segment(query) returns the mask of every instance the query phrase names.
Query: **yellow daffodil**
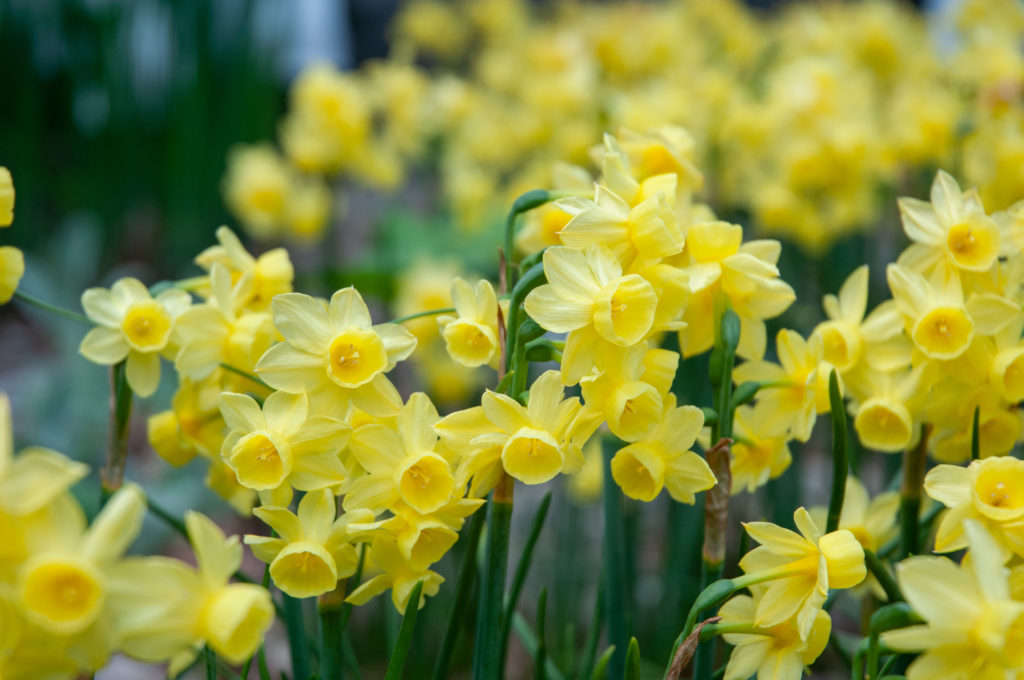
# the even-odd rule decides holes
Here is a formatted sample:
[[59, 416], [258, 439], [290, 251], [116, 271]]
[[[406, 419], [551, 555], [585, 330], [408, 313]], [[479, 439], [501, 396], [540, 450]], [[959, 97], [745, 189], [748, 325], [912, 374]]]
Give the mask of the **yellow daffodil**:
[[340, 578], [346, 578], [354, 573], [358, 562], [358, 554], [350, 541], [349, 522], [368, 522], [373, 516], [369, 510], [357, 510], [336, 518], [336, 504], [334, 494], [328, 489], [308, 492], [300, 502], [297, 515], [282, 507], [265, 506], [254, 509], [254, 514], [275, 531], [278, 537], [247, 535], [245, 541], [259, 559], [270, 565], [270, 575], [281, 590], [292, 596], [301, 598], [315, 596], [332, 590]]
[[413, 589], [419, 580], [424, 582], [417, 608], [422, 608], [428, 596], [436, 595], [445, 578], [434, 571], [413, 568], [403, 557], [393, 538], [381, 537], [374, 540], [368, 553], [368, 560], [383, 572], [364, 582], [347, 597], [346, 601], [359, 605], [364, 604], [372, 598], [390, 588], [392, 592], [392, 600], [395, 607], [400, 613], [404, 613], [409, 605]]
[[750, 359], [762, 359], [766, 343], [766, 333], [763, 320], [780, 315], [796, 299], [792, 288], [780, 278], [776, 263], [782, 248], [777, 241], [754, 241], [742, 243], [743, 232], [741, 226], [718, 221], [692, 223], [687, 233], [684, 270], [687, 274], [692, 298], [683, 318], [688, 328], [679, 334], [684, 356], [691, 356], [707, 350], [713, 345], [716, 331], [716, 320], [727, 302], [741, 318], [741, 335], [737, 355]]
[[585, 404], [603, 414], [612, 433], [627, 441], [636, 441], [644, 436], [657, 422], [663, 414], [663, 396], [668, 392], [678, 364], [679, 357], [677, 353], [660, 349], [648, 350], [645, 345], [639, 345], [626, 349], [610, 346], [607, 351], [599, 354], [599, 359], [595, 363], [601, 367], [579, 381]]
[[641, 439], [619, 450], [611, 462], [612, 476], [626, 495], [639, 500], [653, 501], [665, 486], [674, 500], [690, 504], [694, 503], [695, 493], [709, 489], [717, 483], [715, 477], [702, 456], [690, 451], [703, 425], [703, 413], [694, 406], [675, 407], [675, 396], [670, 394], [664, 398], [664, 411], [656, 425]]
[[229, 156], [227, 173], [224, 179], [224, 197], [229, 209], [245, 226], [248, 232], [258, 238], [266, 239], [280, 232], [284, 219], [291, 183], [291, 173], [285, 160], [275, 149], [268, 145], [234, 147]]
[[443, 315], [437, 319], [450, 356], [464, 366], [475, 367], [487, 364], [495, 364], [499, 356], [498, 301], [493, 288], [488, 280], [479, 280], [475, 287], [459, 277], [451, 285], [451, 296], [455, 309], [455, 316]]
[[292, 87], [289, 112], [281, 127], [282, 144], [291, 161], [304, 171], [331, 172], [358, 162], [365, 149], [370, 125], [370, 108], [354, 77], [326, 63], [317, 63], [302, 72]]
[[[20, 633], [12, 658], [7, 659], [9, 648], [0, 652], [0, 669], [10, 660], [15, 666], [38, 655], [42, 647], [49, 650], [49, 658], [38, 657], [38, 669], [57, 667], [91, 673], [102, 667], [114, 651], [119, 638], [118, 589], [123, 583], [117, 569], [124, 561], [123, 554], [138, 534], [145, 511], [145, 501], [141, 490], [132, 484], [116, 491], [89, 527], [79, 503], [68, 493], [57, 495], [46, 506], [31, 514], [16, 518], [17, 529], [4, 531], [4, 548], [0, 550], [0, 566], [4, 575], [0, 599], [16, 605]], [[13, 565], [6, 561], [12, 556], [16, 559]]]
[[9, 170], [5, 167], [0, 166], [0, 227], [6, 227], [11, 225], [13, 221], [15, 200], [15, 191], [11, 174]]
[[221, 453], [224, 460], [235, 472], [240, 484], [254, 490], [269, 491], [284, 485], [309, 491], [339, 484], [347, 479], [347, 472], [338, 455], [348, 441], [350, 429], [345, 422], [332, 417], [310, 413], [307, 395], [276, 392], [267, 397], [262, 407], [249, 395], [226, 392], [221, 395], [220, 410], [230, 431], [223, 442]]
[[365, 535], [381, 536], [388, 535], [392, 537], [403, 558], [413, 570], [424, 571], [442, 558], [458, 539], [458, 531], [462, 528], [465, 518], [481, 507], [486, 500], [479, 498], [456, 498], [445, 505], [427, 514], [420, 513], [413, 507], [400, 501], [391, 508], [393, 516], [383, 520], [368, 523], [350, 524], [350, 530], [361, 538]]
[[87, 475], [89, 469], [86, 465], [72, 461], [60, 453], [41, 447], [31, 447], [22, 451], [15, 457], [10, 402], [6, 394], [0, 392], [0, 516], [8, 515], [11, 522], [17, 521], [9, 516], [23, 516], [40, 510], [58, 495], [63, 493]]
[[755, 624], [757, 610], [766, 589], [763, 585], [750, 586], [753, 596], [739, 595], [732, 598], [718, 610], [723, 630], [737, 630], [723, 634], [725, 641], [734, 647], [725, 670], [725, 680], [746, 680], [756, 674], [759, 680], [799, 680], [803, 677], [806, 667], [813, 663], [823, 651], [828, 642], [831, 629], [831, 620], [829, 614], [823, 610], [816, 610], [809, 634], [802, 637], [794, 619], [788, 619], [774, 626], [764, 627]]
[[[526, 214], [522, 225], [516, 234], [516, 248], [525, 254], [532, 254], [550, 246], [562, 245], [560, 234], [573, 216], [558, 206], [556, 201], [544, 205]], [[565, 163], [557, 162], [552, 165], [550, 183], [546, 185], [557, 191], [570, 191], [585, 195], [592, 191], [593, 181], [588, 172], [583, 168]]]
[[216, 236], [219, 243], [206, 249], [195, 258], [195, 263], [207, 271], [211, 271], [215, 262], [225, 266], [231, 274], [232, 285], [243, 279], [247, 280], [243, 290], [248, 290], [248, 295], [241, 295], [243, 305], [254, 311], [266, 310], [275, 295], [291, 292], [294, 270], [287, 252], [282, 248], [274, 248], [255, 258], [246, 250], [238, 238], [229, 228], [222, 226], [216, 230]]
[[780, 363], [753, 361], [742, 364], [733, 371], [733, 378], [737, 384], [747, 381], [757, 381], [768, 384], [760, 391], [759, 408], [765, 409], [764, 419], [787, 423], [792, 436], [800, 441], [808, 441], [818, 412], [826, 401], [822, 394], [825, 390], [821, 389], [822, 345], [814, 338], [807, 342], [796, 332], [786, 329], [781, 329], [776, 340], [776, 349]]
[[886, 645], [899, 651], [924, 652], [913, 661], [907, 671], [907, 680], [950, 680], [969, 677], [988, 678], [1017, 677], [1024, 668], [1024, 649], [1020, 644], [1024, 631], [1024, 603], [1010, 599], [1009, 570], [1005, 568], [998, 544], [979, 523], [968, 520], [964, 527], [966, 542], [970, 549], [969, 565], [956, 565], [945, 557], [915, 556], [897, 564], [897, 577], [900, 589], [909, 604], [926, 623], [884, 633], [881, 639]]
[[968, 547], [968, 537], [964, 530], [966, 520], [973, 520], [983, 524], [999, 543], [1005, 553], [1013, 552], [1024, 556], [1024, 461], [1011, 457], [990, 457], [982, 460], [974, 461], [966, 467], [945, 464], [937, 466], [928, 472], [925, 478], [924, 489], [927, 494], [949, 508], [940, 521], [935, 541], [935, 549], [939, 552], [949, 552]]
[[987, 335], [997, 332], [1015, 319], [1020, 307], [1007, 299], [991, 293], [972, 295], [965, 304], [960, 278], [955, 271], [938, 270], [928, 279], [902, 266], [893, 264], [887, 268], [887, 277], [896, 303], [905, 320], [908, 333], [916, 348], [929, 358], [940, 360], [956, 359], [967, 349], [976, 333]]
[[857, 399], [854, 408], [854, 426], [860, 440], [866, 447], [885, 452], [897, 452], [906, 449], [917, 435], [915, 423], [921, 404], [921, 396], [927, 393], [927, 376], [921, 367], [916, 369], [887, 372], [869, 370], [856, 371], [847, 377], [851, 392]]
[[[839, 520], [839, 528], [850, 531], [865, 549], [877, 552], [884, 545], [895, 535], [896, 525], [900, 501], [898, 492], [884, 492], [871, 499], [862, 481], [850, 475], [845, 486], [844, 500]], [[809, 511], [815, 522], [820, 526], [825, 524], [827, 517], [827, 508], [817, 506]]]
[[543, 261], [548, 283], [531, 291], [525, 302], [525, 310], [542, 328], [559, 333], [569, 333], [563, 357], [563, 371], [568, 382], [574, 383], [588, 371], [592, 364], [588, 355], [594, 341], [601, 340], [624, 348], [644, 341], [653, 326], [658, 301], [655, 291], [649, 282], [636, 274], [623, 275], [621, 267], [609, 250], [592, 244], [585, 252], [566, 247], [552, 247], [544, 252]]
[[250, 297], [250, 274], [243, 275], [236, 285], [232, 286], [231, 275], [226, 267], [219, 263], [213, 263], [210, 274], [212, 296], [205, 304], [193, 305], [178, 317], [174, 330], [174, 344], [180, 348], [175, 359], [175, 369], [195, 381], [209, 376], [224, 363], [243, 371], [252, 371], [259, 357], [278, 339], [270, 314], [266, 312], [245, 312], [243, 306]]
[[830, 588], [849, 588], [859, 584], [866, 575], [863, 548], [850, 531], [839, 530], [824, 535], [805, 508], [800, 508], [793, 515], [799, 534], [767, 522], [751, 522], [743, 524], [747, 532], [760, 545], [742, 558], [739, 565], [745, 573], [743, 579], [753, 583], [767, 583], [768, 587], [758, 602], [754, 622], [758, 627], [773, 627], [795, 617], [800, 639], [807, 640]]
[[363, 425], [354, 432], [351, 444], [352, 453], [368, 474], [354, 481], [345, 498], [345, 510], [363, 507], [379, 512], [390, 507], [400, 499], [421, 514], [429, 514], [451, 501], [456, 488], [451, 462], [436, 450], [437, 435], [433, 428], [440, 418], [429, 398], [424, 393], [415, 393], [401, 409], [394, 429], [378, 424]]
[[930, 203], [911, 198], [900, 198], [899, 205], [904, 231], [913, 242], [900, 257], [900, 265], [927, 275], [940, 263], [956, 269], [977, 272], [988, 271], [995, 262], [1002, 248], [1000, 231], [996, 223], [986, 214], [976, 191], [961, 192], [956, 180], [940, 169], [932, 185]]
[[24, 255], [19, 249], [12, 246], [1, 246], [0, 251], [0, 304], [5, 304], [12, 298], [24, 273]]
[[625, 128], [620, 129], [618, 135], [619, 145], [629, 159], [631, 168], [638, 180], [668, 173], [675, 174], [678, 178], [679, 188], [689, 191], [695, 191], [703, 185], [703, 175], [693, 161], [696, 149], [696, 144], [691, 134], [683, 127], [667, 125], [642, 133]]
[[642, 188], [636, 192], [644, 197], [632, 206], [627, 197], [617, 195], [611, 188], [597, 184], [593, 199], [574, 197], [560, 199], [555, 206], [573, 216], [559, 234], [562, 243], [572, 248], [584, 249], [595, 243], [606, 247], [626, 268], [637, 260], [642, 262], [653, 261], [679, 253], [683, 248], [683, 234], [668, 198], [675, 199], [675, 176], [669, 175], [672, 181], [667, 185], [673, 195], [669, 196], [659, 189], [666, 188], [662, 182], [657, 184], [657, 191], [650, 195]]
[[733, 426], [734, 443], [731, 449], [730, 468], [732, 479], [731, 491], [734, 495], [744, 491], [752, 492], [783, 473], [790, 465], [792, 457], [789, 447], [788, 425], [785, 421], [771, 418], [771, 408], [758, 404], [753, 407], [741, 406], [735, 410]]
[[398, 393], [384, 374], [412, 353], [417, 341], [406, 329], [394, 324], [372, 324], [368, 308], [359, 293], [353, 287], [336, 291], [327, 309], [317, 300], [301, 293], [291, 293], [275, 296], [272, 305], [275, 326], [286, 340], [269, 349], [256, 365], [256, 373], [275, 389], [293, 393], [307, 392], [311, 401], [325, 400], [337, 414], [346, 414], [350, 403], [375, 415], [387, 415], [396, 411], [402, 405]]
[[[393, 312], [396, 317], [410, 316], [426, 311], [452, 307], [451, 290], [453, 280], [459, 276], [459, 266], [452, 260], [420, 257], [397, 276], [395, 297], [392, 304]], [[435, 317], [425, 316], [406, 321], [402, 324], [416, 337], [421, 348], [429, 347], [440, 335], [440, 329]]]
[[546, 371], [530, 387], [526, 408], [506, 395], [488, 391], [483, 395], [481, 406], [454, 413], [439, 421], [435, 428], [449, 446], [465, 452], [459, 467], [458, 477], [461, 482], [474, 474], [493, 486], [502, 470], [526, 484], [544, 483], [560, 473], [570, 474], [579, 470], [583, 463], [581, 447], [600, 424], [600, 416], [573, 397], [564, 400], [560, 377], [557, 371]]
[[252, 584], [233, 584], [229, 582], [241, 563], [242, 549], [237, 536], [226, 537], [211, 520], [191, 510], [185, 514], [185, 525], [198, 564], [195, 568], [175, 559], [162, 557], [129, 557], [118, 566], [115, 606], [121, 648], [129, 655], [148, 662], [168, 662], [168, 673], [173, 676], [183, 671], [207, 645], [220, 657], [233, 665], [240, 664], [255, 653], [273, 620], [274, 611], [269, 592], [260, 586]]
[[160, 355], [174, 348], [170, 343], [174, 322], [192, 304], [188, 294], [178, 289], [168, 289], [153, 298], [143, 284], [134, 278], [122, 278], [109, 289], [91, 288], [82, 294], [82, 305], [89, 319], [98, 325], [87, 334], [79, 348], [80, 353], [92, 362], [102, 365], [112, 365], [126, 360], [126, 373], [128, 384], [135, 393], [142, 397], [151, 396], [160, 382]]

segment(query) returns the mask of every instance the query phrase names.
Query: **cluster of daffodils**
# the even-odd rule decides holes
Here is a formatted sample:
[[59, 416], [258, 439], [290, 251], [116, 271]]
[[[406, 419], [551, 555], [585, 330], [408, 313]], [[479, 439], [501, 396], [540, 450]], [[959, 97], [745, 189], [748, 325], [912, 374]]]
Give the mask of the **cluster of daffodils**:
[[[488, 225], [516, 195], [539, 186], [553, 186], [552, 160], [585, 164], [590, 143], [604, 129], [648, 129], [667, 124], [684, 125], [695, 134], [685, 151], [708, 171], [705, 197], [718, 211], [750, 214], [758, 230], [790, 238], [809, 251], [821, 251], [849, 232], [877, 227], [894, 192], [917, 192], [919, 179], [937, 167], [953, 167], [978, 189], [988, 206], [1002, 209], [1017, 199], [1022, 181], [1024, 58], [1018, 46], [1024, 33], [1024, 10], [1013, 0], [972, 0], [927, 20], [898, 2], [885, 0], [865, 3], [797, 3], [769, 15], [754, 13], [741, 2], [719, 0], [566, 4], [544, 9], [522, 0], [462, 1], [416, 0], [405, 5], [394, 23], [391, 55], [348, 73], [320, 63], [296, 79], [279, 133], [280, 152], [265, 144], [233, 152], [225, 181], [226, 202], [246, 229], [257, 235], [311, 236], [328, 215], [322, 177], [343, 177], [378, 188], [394, 189], [418, 166], [440, 173], [445, 208], [469, 229]], [[654, 172], [667, 160], [653, 155], [642, 162]]]
[[206, 645], [231, 664], [239, 664], [255, 653], [275, 614], [269, 593], [259, 586], [230, 583], [242, 560], [242, 547], [237, 536], [226, 538], [212, 521], [193, 511], [186, 516], [187, 532], [195, 553], [196, 566], [172, 558], [125, 556], [139, 532], [146, 509], [146, 497], [139, 487], [128, 484], [113, 494], [90, 524], [69, 488], [88, 474], [88, 468], [54, 451], [34, 446], [14, 455], [10, 405], [6, 395], [0, 394], [0, 530], [4, 547], [0, 555], [0, 672], [6, 678], [72, 678], [95, 673], [118, 651], [149, 662], [166, 662], [172, 676], [189, 666]]
[[1020, 331], [1024, 327], [1021, 242], [1022, 214], [1019, 205], [989, 215], [975, 190], [963, 192], [951, 176], [940, 170], [931, 188], [931, 202], [906, 197], [899, 202], [904, 231], [911, 243], [885, 273], [892, 296], [867, 314], [868, 267], [855, 270], [836, 296], [825, 296], [824, 305], [827, 318], [810, 335], [824, 360], [836, 368], [846, 388], [857, 434], [865, 447], [886, 452], [903, 451], [921, 438], [922, 426], [927, 423], [931, 433], [925, 444], [935, 460], [958, 464], [970, 459], [974, 418], [978, 419], [978, 442], [982, 456], [1009, 454], [1021, 437], [1021, 422], [1016, 404], [1024, 397], [1024, 351]]

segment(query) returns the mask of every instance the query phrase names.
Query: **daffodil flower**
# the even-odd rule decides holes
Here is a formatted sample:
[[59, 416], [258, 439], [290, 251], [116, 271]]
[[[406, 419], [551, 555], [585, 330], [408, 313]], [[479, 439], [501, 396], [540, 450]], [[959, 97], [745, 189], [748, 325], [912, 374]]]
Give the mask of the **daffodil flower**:
[[904, 231], [912, 243], [899, 258], [900, 265], [926, 275], [938, 265], [943, 264], [955, 269], [973, 272], [988, 271], [996, 261], [1002, 248], [1002, 239], [998, 224], [986, 214], [976, 191], [961, 192], [956, 180], [944, 171], [939, 170], [931, 187], [930, 203], [909, 197], [899, 198], [899, 207]]
[[12, 298], [25, 271], [24, 256], [21, 250], [12, 246], [1, 246], [0, 251], [0, 304], [5, 304]]
[[195, 380], [200, 380], [210, 375], [225, 363], [243, 371], [251, 371], [259, 358], [277, 339], [271, 316], [265, 312], [246, 311], [244, 306], [251, 297], [251, 273], [244, 274], [233, 286], [230, 271], [221, 263], [214, 263], [210, 271], [211, 299], [204, 304], [194, 305], [179, 315], [174, 331], [174, 344], [180, 348], [175, 359], [175, 370]]
[[626, 349], [608, 346], [596, 363], [601, 369], [596, 368], [579, 382], [585, 403], [603, 414], [612, 433], [627, 441], [635, 441], [643, 437], [657, 422], [663, 414], [663, 398], [669, 389], [678, 364], [679, 357], [678, 353], [660, 349], [648, 350], [645, 344]]
[[410, 603], [412, 592], [417, 582], [423, 580], [423, 586], [417, 608], [422, 608], [426, 602], [427, 597], [436, 595], [445, 578], [432, 570], [416, 569], [404, 559], [400, 550], [392, 538], [383, 536], [375, 539], [371, 545], [368, 555], [368, 560], [383, 572], [364, 582], [347, 597], [346, 601], [358, 605], [364, 604], [372, 598], [390, 588], [392, 592], [392, 601], [397, 611], [404, 614]]
[[72, 461], [58, 452], [40, 447], [31, 447], [22, 451], [16, 457], [14, 453], [10, 402], [6, 394], [0, 392], [0, 518], [4, 515], [13, 516], [3, 521], [15, 522], [14, 517], [28, 515], [41, 509], [88, 474], [88, 466]]
[[387, 509], [400, 499], [423, 514], [428, 514], [448, 503], [452, 499], [456, 486], [451, 463], [436, 450], [437, 435], [433, 428], [440, 418], [429, 398], [424, 393], [414, 393], [399, 413], [395, 429], [377, 424], [364, 425], [354, 432], [350, 447], [355, 458], [368, 473], [353, 482], [344, 501], [346, 510], [365, 507], [377, 512]]
[[255, 508], [253, 513], [277, 533], [277, 537], [246, 535], [245, 540], [259, 560], [269, 564], [271, 578], [280, 589], [294, 597], [301, 598], [315, 596], [332, 590], [340, 578], [346, 578], [354, 573], [358, 562], [358, 555], [350, 540], [349, 524], [355, 522], [365, 523], [373, 520], [372, 511], [359, 509], [336, 518], [336, 500], [329, 488], [307, 493], [300, 502], [297, 515], [283, 507], [266, 506]]
[[493, 288], [489, 281], [482, 279], [474, 287], [461, 278], [456, 278], [450, 288], [456, 314], [439, 316], [437, 320], [449, 354], [457, 362], [468, 367], [475, 367], [496, 362], [499, 356], [498, 301]]
[[1005, 555], [1013, 552], [1024, 556], [1024, 462], [1014, 457], [1004, 456], [973, 461], [967, 467], [945, 464], [936, 466], [927, 473], [923, 488], [928, 495], [949, 508], [940, 521], [935, 541], [935, 551], [950, 552], [968, 547], [968, 537], [964, 530], [966, 521], [972, 520], [983, 524], [997, 541]]
[[742, 558], [739, 564], [745, 575], [739, 579], [743, 584], [766, 583], [768, 587], [758, 602], [754, 622], [758, 627], [773, 627], [795, 617], [799, 637], [805, 641], [811, 633], [820, 610], [831, 588], [848, 588], [858, 585], [866, 576], [863, 548], [851, 532], [842, 529], [824, 535], [805, 508], [799, 508], [793, 515], [799, 534], [767, 522], [751, 522], [743, 524], [747, 532], [760, 545]]
[[650, 502], [666, 487], [675, 501], [692, 504], [696, 493], [712, 488], [717, 481], [704, 458], [691, 450], [704, 421], [702, 412], [694, 406], [675, 407], [675, 395], [669, 394], [664, 399], [664, 410], [656, 425], [641, 439], [619, 450], [611, 461], [612, 477], [628, 497]]
[[723, 636], [726, 642], [734, 647], [729, 657], [724, 676], [725, 680], [747, 680], [756, 674], [759, 680], [799, 680], [804, 676], [805, 667], [813, 663], [824, 650], [828, 642], [831, 629], [831, 620], [828, 613], [820, 609], [816, 610], [809, 634], [803, 638], [794, 619], [788, 619], [773, 626], [764, 627], [755, 624], [757, 609], [766, 590], [764, 584], [749, 587], [754, 596], [740, 595], [732, 598], [720, 608], [718, 614], [721, 618], [720, 628], [725, 632]]
[[118, 639], [118, 589], [124, 582], [117, 570], [124, 560], [123, 554], [139, 533], [146, 506], [144, 496], [139, 486], [127, 485], [116, 491], [88, 528], [83, 512], [75, 500], [67, 494], [56, 497], [45, 509], [21, 520], [26, 524], [23, 544], [27, 554], [15, 566], [11, 593], [24, 621], [49, 636], [54, 654], [67, 654], [81, 667], [95, 671], [105, 664]]
[[899, 586], [907, 601], [925, 623], [887, 632], [882, 635], [882, 642], [897, 651], [922, 652], [907, 669], [907, 680], [953, 680], [961, 678], [1016, 678], [1024, 667], [1024, 649], [1019, 642], [1024, 636], [1024, 603], [1011, 599], [1008, 569], [1003, 566], [1003, 558], [998, 544], [979, 522], [969, 520], [963, 526], [970, 559], [959, 566], [945, 557], [914, 556], [898, 564], [896, 570]]
[[311, 414], [306, 395], [275, 392], [268, 397], [261, 408], [251, 396], [226, 392], [221, 395], [220, 407], [223, 417], [230, 430], [222, 445], [221, 454], [226, 463], [233, 469], [242, 485], [258, 491], [269, 491], [285, 485], [308, 491], [335, 485], [345, 481], [348, 475], [339, 455], [347, 443], [351, 429], [345, 422], [331, 417]]
[[368, 308], [357, 291], [351, 287], [335, 292], [326, 310], [317, 299], [298, 293], [277, 295], [272, 303], [275, 326], [286, 340], [270, 348], [258, 362], [256, 372], [275, 389], [291, 393], [307, 393], [312, 401], [322, 401], [340, 416], [346, 415], [350, 404], [376, 415], [391, 415], [401, 407], [401, 400], [395, 388], [384, 374], [412, 353], [417, 341], [406, 329], [394, 324], [372, 324]]
[[11, 174], [9, 170], [5, 167], [0, 166], [0, 227], [6, 227], [12, 224], [13, 220], [15, 200], [15, 191]]
[[[241, 302], [248, 309], [254, 311], [264, 311], [270, 304], [273, 297], [279, 294], [292, 292], [292, 284], [294, 273], [292, 264], [286, 250], [282, 248], [272, 249], [262, 254], [257, 258], [248, 253], [238, 238], [229, 228], [222, 226], [215, 231], [219, 244], [206, 249], [195, 258], [196, 264], [211, 273], [214, 264], [224, 265], [231, 274], [232, 284], [245, 280], [242, 289]], [[204, 289], [200, 288], [199, 292], [206, 293]]]
[[226, 537], [211, 520], [191, 510], [185, 516], [186, 530], [198, 564], [193, 567], [179, 560], [165, 557], [128, 557], [114, 570], [118, 578], [114, 602], [120, 644], [124, 653], [147, 662], [168, 662], [168, 674], [173, 677], [189, 666], [206, 645], [231, 665], [240, 664], [255, 653], [274, 619], [274, 608], [269, 592], [259, 585], [244, 583], [229, 583], [242, 561], [242, 549], [237, 536]]
[[172, 288], [152, 297], [144, 285], [135, 278], [122, 278], [109, 289], [91, 288], [82, 294], [82, 305], [89, 319], [98, 325], [85, 336], [79, 350], [84, 357], [100, 365], [112, 365], [126, 360], [126, 375], [129, 386], [138, 396], [147, 397], [154, 393], [160, 381], [160, 356], [173, 348], [170, 342], [175, 320], [191, 305], [191, 298], [184, 291]]

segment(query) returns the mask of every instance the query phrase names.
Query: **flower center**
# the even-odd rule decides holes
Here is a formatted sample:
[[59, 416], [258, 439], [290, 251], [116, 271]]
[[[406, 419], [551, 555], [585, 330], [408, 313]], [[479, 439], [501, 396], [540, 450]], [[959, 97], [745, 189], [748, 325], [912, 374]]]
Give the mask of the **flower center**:
[[426, 453], [418, 458], [401, 472], [399, 480], [399, 490], [405, 502], [422, 514], [427, 514], [438, 509], [450, 500], [455, 484], [449, 463], [435, 453]]
[[60, 560], [43, 561], [30, 568], [22, 584], [21, 595], [26, 614], [36, 623], [46, 629], [61, 634], [70, 634], [80, 632], [93, 622], [98, 615], [103, 597], [103, 591], [99, 575], [94, 573], [91, 567], [84, 563], [77, 563], [72, 559], [65, 558]]
[[973, 271], [985, 271], [989, 269], [998, 255], [999, 244], [998, 239], [998, 233], [987, 220], [970, 218], [953, 226], [947, 233], [947, 248], [954, 261], [959, 268]]
[[343, 387], [353, 388], [365, 384], [388, 366], [387, 353], [382, 340], [378, 334], [368, 329], [350, 328], [337, 336], [330, 344], [327, 361], [328, 374], [334, 382]]
[[630, 346], [636, 344], [645, 338], [653, 323], [657, 304], [657, 297], [650, 283], [638, 275], [628, 275], [605, 286], [595, 302], [594, 315], [595, 330], [606, 340], [620, 346]]
[[231, 450], [228, 461], [236, 473], [239, 483], [249, 488], [259, 490], [275, 489], [283, 483], [292, 470], [292, 456], [288, 444], [269, 432], [255, 432], [242, 437]]
[[564, 463], [564, 457], [558, 443], [550, 433], [532, 428], [522, 428], [507, 440], [503, 448], [501, 456], [506, 472], [527, 484], [538, 484], [548, 481], [560, 472]]
[[128, 310], [122, 322], [122, 330], [128, 343], [133, 349], [144, 352], [152, 352], [161, 350], [165, 347], [170, 335], [172, 321], [163, 306], [155, 301], [148, 301], [134, 304]]
[[932, 310], [919, 319], [914, 328], [912, 334], [915, 345], [930, 358], [941, 359], [952, 359], [962, 354], [973, 338], [973, 322], [966, 314], [963, 309], [951, 307], [943, 307]]

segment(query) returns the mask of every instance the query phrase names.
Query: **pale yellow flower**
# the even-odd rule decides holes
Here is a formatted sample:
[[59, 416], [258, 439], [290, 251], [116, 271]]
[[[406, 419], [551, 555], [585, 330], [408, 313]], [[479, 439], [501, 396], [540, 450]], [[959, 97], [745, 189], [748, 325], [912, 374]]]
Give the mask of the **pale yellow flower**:
[[82, 294], [82, 305], [89, 319], [98, 325], [87, 334], [79, 348], [80, 353], [92, 362], [102, 365], [112, 365], [126, 360], [126, 373], [128, 384], [136, 394], [144, 398], [155, 392], [160, 380], [160, 356], [172, 349], [171, 341], [174, 322], [191, 304], [191, 298], [184, 291], [172, 288], [161, 293], [153, 298], [143, 284], [134, 278], [121, 278], [110, 289], [90, 288]]

